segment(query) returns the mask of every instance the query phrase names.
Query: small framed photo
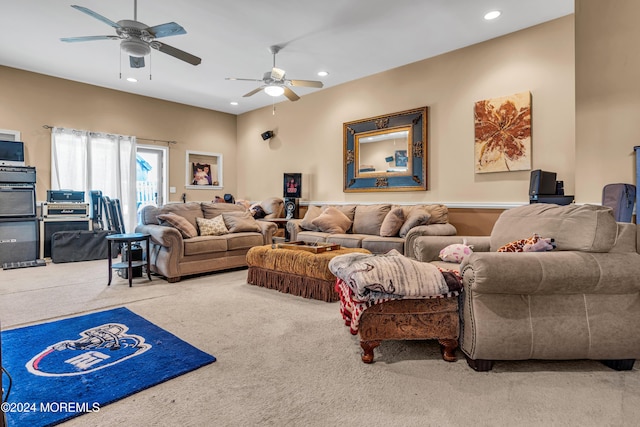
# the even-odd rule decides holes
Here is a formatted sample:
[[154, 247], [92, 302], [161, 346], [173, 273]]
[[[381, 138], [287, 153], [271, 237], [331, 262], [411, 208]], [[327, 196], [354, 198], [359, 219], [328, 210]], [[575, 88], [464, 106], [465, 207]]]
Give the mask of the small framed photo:
[[290, 198], [301, 198], [301, 173], [284, 173], [284, 181], [283, 196]]
[[186, 187], [190, 189], [222, 189], [222, 155], [218, 153], [199, 152], [193, 151], [187, 151], [186, 156]]

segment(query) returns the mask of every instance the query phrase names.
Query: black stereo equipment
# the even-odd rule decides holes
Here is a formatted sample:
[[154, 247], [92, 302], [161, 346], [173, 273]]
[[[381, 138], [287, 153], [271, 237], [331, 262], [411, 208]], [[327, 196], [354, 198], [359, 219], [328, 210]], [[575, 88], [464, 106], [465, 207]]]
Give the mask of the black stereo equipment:
[[30, 183], [34, 184], [36, 181], [36, 172], [35, 167], [4, 166], [0, 166], [0, 183]]
[[21, 219], [16, 218], [14, 219], [0, 219], [0, 264], [13, 262], [32, 261], [38, 259], [38, 222], [37, 218]]
[[540, 170], [531, 170], [530, 183], [529, 194], [531, 197], [539, 195], [552, 195], [556, 194], [556, 178], [557, 174], [554, 172], [548, 172]]
[[63, 190], [47, 190], [47, 202], [51, 203], [58, 202], [77, 202], [81, 203], [84, 202], [84, 196], [85, 196], [83, 191]]
[[574, 195], [538, 195], [530, 198], [530, 204], [537, 203], [547, 203], [561, 205], [568, 205], [574, 202]]
[[299, 217], [299, 204], [297, 198], [284, 198], [285, 219], [293, 219]]
[[57, 217], [61, 216], [70, 217], [89, 217], [89, 203], [54, 203], [44, 202], [42, 205], [42, 217]]
[[0, 184], [0, 217], [36, 217], [35, 188], [34, 184]]
[[91, 230], [91, 222], [89, 218], [68, 218], [64, 217], [60, 218], [43, 218], [40, 224], [41, 229], [40, 230], [40, 258], [51, 258], [51, 238], [54, 233], [60, 231], [85, 230]]

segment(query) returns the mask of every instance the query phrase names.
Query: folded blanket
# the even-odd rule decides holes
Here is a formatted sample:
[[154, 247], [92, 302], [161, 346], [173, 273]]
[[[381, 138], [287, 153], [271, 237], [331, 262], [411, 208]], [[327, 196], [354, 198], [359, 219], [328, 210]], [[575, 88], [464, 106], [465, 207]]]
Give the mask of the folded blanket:
[[404, 256], [395, 249], [386, 254], [381, 255], [354, 253], [337, 256], [330, 261], [328, 266], [331, 272], [351, 289], [353, 300], [362, 302], [371, 300], [413, 298], [425, 298], [450, 294], [461, 290], [461, 282], [454, 277], [447, 277], [435, 266], [431, 264], [417, 261]]

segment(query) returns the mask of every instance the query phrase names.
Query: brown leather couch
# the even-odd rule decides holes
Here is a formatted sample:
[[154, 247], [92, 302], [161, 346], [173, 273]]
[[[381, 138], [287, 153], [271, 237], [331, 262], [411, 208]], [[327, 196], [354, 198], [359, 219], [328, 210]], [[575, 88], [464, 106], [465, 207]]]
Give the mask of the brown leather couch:
[[[438, 257], [440, 250], [452, 244], [463, 243], [464, 236], [417, 238], [409, 251], [412, 257], [421, 261], [437, 263], [440, 267], [459, 268], [463, 278], [464, 289], [461, 302], [461, 330], [460, 347], [472, 368], [479, 371], [490, 370], [496, 360], [548, 359], [552, 360], [588, 359], [599, 360], [616, 370], [630, 370], [640, 354], [640, 275], [639, 233], [637, 224], [616, 222], [611, 208], [594, 205], [571, 205], [533, 204], [507, 210], [499, 217], [490, 236], [466, 238], [468, 244], [474, 244], [473, 253], [459, 265], [441, 262]], [[529, 237], [535, 233], [544, 238], [553, 238], [557, 247], [549, 252], [504, 253], [495, 251], [505, 244]]]
[[[190, 202], [186, 203], [171, 203], [160, 207], [146, 206], [141, 210], [136, 232], [150, 234], [150, 260], [152, 272], [162, 275], [170, 282], [176, 282], [185, 276], [247, 266], [246, 254], [250, 248], [271, 243], [277, 227], [274, 223], [263, 221], [255, 221], [243, 206], [233, 204], [206, 202]], [[161, 220], [159, 215], [171, 213], [184, 219], [199, 231], [198, 218], [212, 219], [224, 214], [239, 215], [244, 223], [249, 225], [252, 231], [231, 232], [220, 235], [203, 235], [198, 231], [198, 235], [186, 238], [181, 230]], [[282, 213], [282, 199], [273, 198], [261, 203], [266, 213], [277, 215]]]

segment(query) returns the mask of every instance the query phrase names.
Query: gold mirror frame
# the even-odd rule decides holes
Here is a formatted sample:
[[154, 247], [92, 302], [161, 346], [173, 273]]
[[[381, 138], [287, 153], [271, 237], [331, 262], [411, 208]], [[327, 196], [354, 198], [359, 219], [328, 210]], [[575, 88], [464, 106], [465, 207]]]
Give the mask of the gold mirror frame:
[[[343, 123], [344, 173], [344, 192], [427, 191], [427, 120], [428, 106], [417, 109]], [[375, 144], [375, 149], [371, 149], [363, 144]], [[406, 140], [401, 136], [406, 134]]]

